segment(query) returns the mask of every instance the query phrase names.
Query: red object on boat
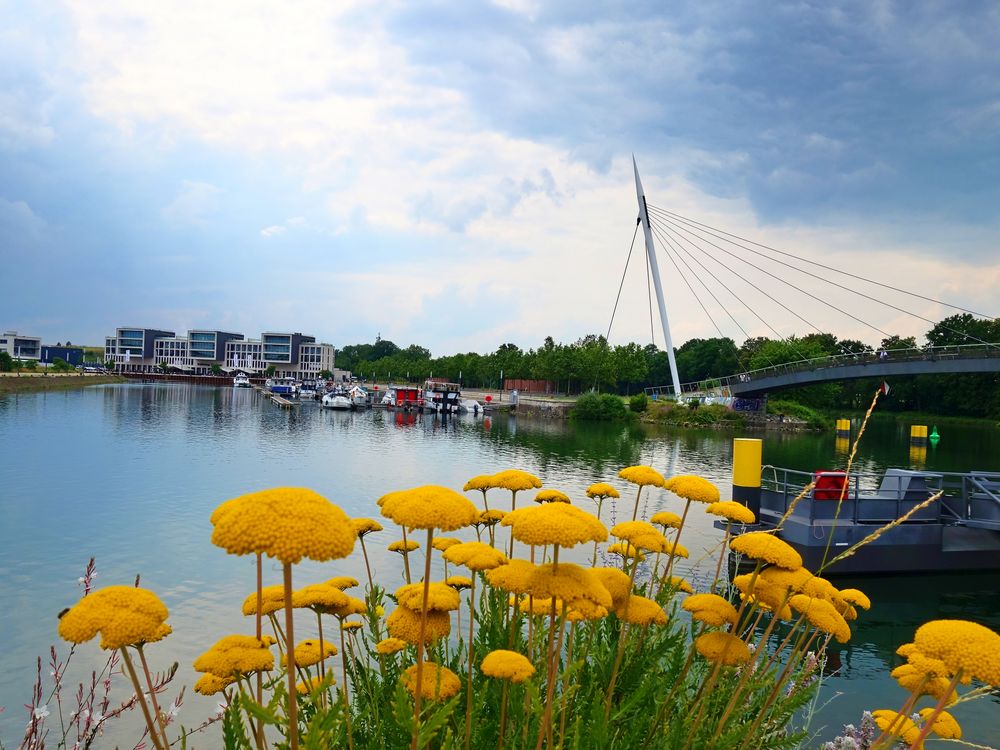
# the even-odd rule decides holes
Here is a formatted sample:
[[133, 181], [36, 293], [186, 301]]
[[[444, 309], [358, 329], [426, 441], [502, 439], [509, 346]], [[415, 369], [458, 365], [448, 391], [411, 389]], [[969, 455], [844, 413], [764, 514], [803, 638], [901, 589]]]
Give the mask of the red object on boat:
[[814, 473], [815, 487], [813, 491], [813, 498], [816, 500], [839, 500], [847, 484], [847, 477], [844, 471], [835, 471], [819, 470]]
[[492, 400], [492, 396], [490, 395], [486, 395], [484, 400], [487, 402], [491, 402]]

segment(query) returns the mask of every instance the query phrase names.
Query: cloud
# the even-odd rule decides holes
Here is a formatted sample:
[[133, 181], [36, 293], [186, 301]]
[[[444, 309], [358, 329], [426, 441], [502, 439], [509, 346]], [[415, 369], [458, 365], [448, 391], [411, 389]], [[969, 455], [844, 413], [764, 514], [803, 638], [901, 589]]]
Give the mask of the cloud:
[[204, 182], [185, 180], [176, 196], [162, 211], [164, 218], [171, 224], [177, 226], [203, 226], [217, 211], [219, 204], [219, 197], [223, 191], [218, 187], [212, 184]]
[[259, 234], [263, 237], [272, 237], [283, 233], [287, 231], [287, 227], [280, 225], [271, 225], [260, 230]]

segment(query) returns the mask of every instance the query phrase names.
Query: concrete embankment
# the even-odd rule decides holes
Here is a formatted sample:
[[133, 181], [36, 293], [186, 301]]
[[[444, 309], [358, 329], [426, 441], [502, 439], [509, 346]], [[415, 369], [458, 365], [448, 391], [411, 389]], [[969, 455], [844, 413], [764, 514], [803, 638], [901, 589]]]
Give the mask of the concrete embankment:
[[0, 395], [65, 390], [80, 388], [95, 385], [126, 382], [124, 378], [114, 375], [99, 375], [72, 373], [56, 374], [0, 373]]

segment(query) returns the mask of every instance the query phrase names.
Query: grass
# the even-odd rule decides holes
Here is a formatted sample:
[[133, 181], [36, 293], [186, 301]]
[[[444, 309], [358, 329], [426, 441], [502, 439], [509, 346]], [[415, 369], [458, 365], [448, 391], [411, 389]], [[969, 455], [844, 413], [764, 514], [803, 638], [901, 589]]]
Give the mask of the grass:
[[63, 375], [22, 374], [18, 375], [14, 374], [4, 374], [0, 379], [0, 395], [65, 390], [75, 389], [95, 385], [126, 382], [124, 378], [114, 375], [80, 375], [76, 373], [71, 373]]

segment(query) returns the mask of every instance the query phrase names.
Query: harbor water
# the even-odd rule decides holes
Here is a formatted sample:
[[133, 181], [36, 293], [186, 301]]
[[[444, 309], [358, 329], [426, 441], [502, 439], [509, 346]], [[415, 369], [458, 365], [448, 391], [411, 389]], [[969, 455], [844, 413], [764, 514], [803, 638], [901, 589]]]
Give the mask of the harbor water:
[[[57, 614], [81, 596], [78, 581], [90, 557], [96, 557], [97, 585], [131, 584], [137, 575], [167, 603], [174, 635], [147, 651], [157, 669], [179, 661], [178, 674], [162, 702], [195, 680], [191, 661], [223, 634], [252, 631], [252, 622], [240, 615], [240, 604], [254, 586], [253, 559], [229, 556], [210, 543], [209, 514], [223, 499], [272, 486], [304, 486], [318, 491], [354, 517], [377, 517], [376, 499], [386, 492], [422, 484], [440, 484], [459, 490], [471, 476], [517, 466], [540, 476], [545, 486], [563, 490], [581, 507], [595, 509], [583, 492], [594, 481], [618, 484], [624, 497], [611, 511], [619, 521], [632, 510], [633, 488], [615, 477], [620, 467], [648, 463], [666, 475], [695, 472], [716, 483], [725, 498], [731, 489], [732, 434], [721, 431], [667, 429], [634, 424], [576, 424], [499, 415], [447, 419], [386, 411], [334, 412], [309, 403], [281, 410], [251, 390], [172, 384], [129, 384], [0, 398], [0, 636], [4, 645], [0, 678], [0, 745], [16, 746], [23, 732], [38, 655], [47, 681], [49, 644], [66, 653], [56, 634]], [[900, 576], [837, 581], [867, 591], [874, 607], [862, 615], [847, 646], [834, 646], [812, 724], [816, 745], [835, 736], [844, 723], [857, 723], [864, 709], [899, 707], [906, 696], [887, 673], [901, 661], [893, 653], [925, 621], [939, 617], [972, 619], [1000, 631], [1000, 591], [995, 574]], [[941, 442], [914, 453], [908, 444], [909, 422], [873, 421], [859, 449], [858, 467], [875, 472], [894, 466], [956, 471], [1000, 469], [1000, 429], [990, 425], [940, 427]], [[843, 468], [846, 447], [830, 433], [783, 433], [765, 436], [764, 463], [804, 470]], [[703, 590], [710, 582], [722, 536], [695, 507], [681, 540], [692, 554], [678, 569]], [[957, 713], [969, 740], [995, 744], [1000, 734], [1000, 702], [994, 696], [962, 706]], [[400, 557], [383, 549], [397, 537], [388, 532], [367, 537], [377, 576], [390, 590], [401, 582]], [[295, 569], [296, 585], [344, 574], [364, 577], [360, 557], [323, 564], [305, 562]], [[190, 728], [216, 711], [216, 701], [188, 690], [177, 720]], [[68, 681], [81, 679], [104, 662], [95, 642], [77, 647]], [[676, 498], [658, 490], [643, 495], [642, 512], [679, 508]], [[280, 583], [280, 569], [267, 563], [264, 585]], [[492, 507], [509, 507], [509, 492], [488, 495]], [[209, 747], [212, 741], [195, 736], [193, 746]], [[117, 699], [130, 695], [119, 678]]]

